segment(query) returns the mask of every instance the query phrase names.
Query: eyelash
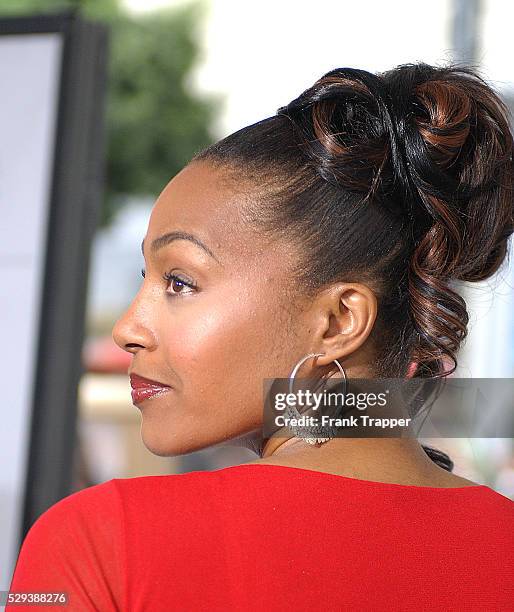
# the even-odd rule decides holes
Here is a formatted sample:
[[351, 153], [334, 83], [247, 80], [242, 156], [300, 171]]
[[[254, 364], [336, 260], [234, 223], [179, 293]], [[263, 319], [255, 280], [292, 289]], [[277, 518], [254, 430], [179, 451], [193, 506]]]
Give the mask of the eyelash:
[[[166, 272], [162, 278], [167, 282], [176, 281], [189, 288], [195, 290], [197, 289], [197, 284], [188, 282], [176, 275], [170, 272]], [[177, 293], [168, 293], [172, 296], [177, 296], [181, 295], [181, 292]], [[141, 268], [141, 274], [144, 279], [145, 277], [145, 270]]]

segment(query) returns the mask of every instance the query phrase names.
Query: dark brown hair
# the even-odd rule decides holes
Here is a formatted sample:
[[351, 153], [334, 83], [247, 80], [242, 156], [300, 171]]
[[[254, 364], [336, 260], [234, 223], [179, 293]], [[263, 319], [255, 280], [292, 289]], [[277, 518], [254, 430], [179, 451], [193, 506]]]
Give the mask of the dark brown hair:
[[[301, 244], [306, 259], [299, 263], [297, 280], [305, 291], [314, 293], [322, 287], [338, 280], [366, 282], [378, 297], [379, 309], [372, 336], [376, 349], [375, 376], [388, 378], [405, 376], [410, 362], [417, 362], [416, 376], [424, 378], [445, 377], [457, 368], [456, 352], [467, 333], [468, 314], [464, 299], [455, 291], [454, 281], [483, 281], [497, 271], [506, 257], [508, 237], [514, 232], [512, 139], [507, 108], [493, 88], [482, 79], [474, 68], [452, 65], [437, 67], [422, 63], [402, 65], [380, 74], [349, 68], [333, 69], [273, 116], [241, 129], [198, 153], [193, 159], [223, 164], [255, 184], [259, 207], [254, 219], [264, 231], [280, 232]], [[433, 460], [451, 471], [451, 460], [443, 453], [425, 448]]]

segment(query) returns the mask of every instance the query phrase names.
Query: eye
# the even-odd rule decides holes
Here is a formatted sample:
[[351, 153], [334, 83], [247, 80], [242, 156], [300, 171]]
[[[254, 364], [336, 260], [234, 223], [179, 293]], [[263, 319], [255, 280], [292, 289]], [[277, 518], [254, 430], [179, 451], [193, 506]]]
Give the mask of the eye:
[[[170, 272], [163, 274], [163, 279], [172, 284], [171, 285], [180, 290], [178, 293], [172, 292], [169, 294], [173, 296], [180, 295], [184, 295], [194, 293], [197, 287], [195, 283], [186, 281], [181, 277]], [[189, 291], [181, 291], [185, 287], [191, 290]]]
[[[197, 289], [197, 285], [193, 282], [188, 281], [173, 273], [168, 272], [163, 275], [163, 279], [168, 283], [172, 283], [170, 284], [180, 291], [176, 292], [168, 292], [171, 296], [184, 295], [192, 293]], [[144, 279], [145, 277], [145, 270], [141, 268], [141, 274]], [[192, 291], [182, 291], [183, 287], [189, 288]]]

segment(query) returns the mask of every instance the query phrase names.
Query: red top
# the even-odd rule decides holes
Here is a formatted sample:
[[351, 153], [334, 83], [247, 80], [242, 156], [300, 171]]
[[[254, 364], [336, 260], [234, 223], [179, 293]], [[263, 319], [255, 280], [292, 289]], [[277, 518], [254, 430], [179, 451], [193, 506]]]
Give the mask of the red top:
[[[63, 499], [40, 516], [28, 533], [20, 551], [10, 591], [68, 592], [69, 606], [48, 608], [63, 611], [139, 612], [202, 611], [305, 611], [418, 610], [514, 611], [514, 502], [484, 485], [453, 488], [420, 487], [368, 481], [300, 468], [261, 464], [245, 464], [211, 471], [197, 471], [184, 474], [116, 479], [84, 489]], [[7, 606], [6, 610], [38, 610], [42, 607]]]

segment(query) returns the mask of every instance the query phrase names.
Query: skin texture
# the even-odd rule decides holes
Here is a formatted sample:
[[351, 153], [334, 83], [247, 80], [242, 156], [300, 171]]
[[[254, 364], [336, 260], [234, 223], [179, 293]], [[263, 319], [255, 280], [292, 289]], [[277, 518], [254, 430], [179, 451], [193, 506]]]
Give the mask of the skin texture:
[[[377, 302], [373, 292], [365, 284], [337, 283], [320, 291], [313, 301], [302, 297], [301, 287], [296, 286], [292, 271], [300, 256], [294, 244], [264, 236], [244, 220], [253, 186], [233, 181], [223, 169], [203, 162], [193, 162], [176, 175], [163, 190], [153, 208], [144, 242], [145, 278], [135, 298], [113, 327], [113, 338], [120, 347], [134, 355], [130, 371], [171, 386], [171, 391], [140, 402], [142, 438], [146, 447], [157, 455], [176, 456], [220, 444], [242, 443], [250, 446], [261, 442], [263, 379], [289, 376], [294, 365], [308, 353], [325, 353], [315, 361], [307, 360], [297, 376], [341, 376], [332, 360], [338, 359], [349, 377], [367, 377], [374, 350], [369, 337], [377, 315]], [[477, 484], [440, 469], [428, 458], [418, 442], [412, 439], [365, 439], [337, 438], [313, 448], [299, 438], [266, 439], [262, 456], [254, 462], [288, 465], [370, 480], [429, 486], [455, 487]], [[171, 231], [185, 231], [203, 241], [213, 256], [189, 240], [175, 240], [154, 253], [151, 248], [153, 240]], [[197, 287], [192, 289], [180, 282], [162, 279], [169, 271]]]

